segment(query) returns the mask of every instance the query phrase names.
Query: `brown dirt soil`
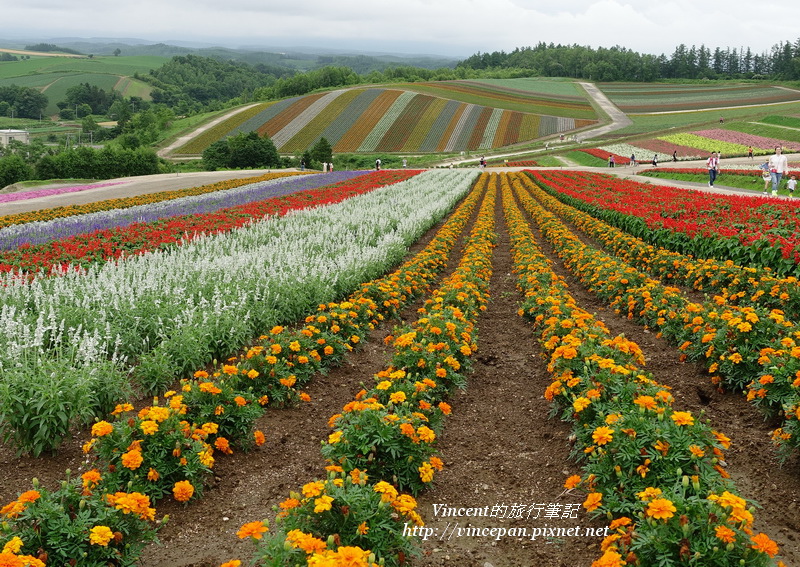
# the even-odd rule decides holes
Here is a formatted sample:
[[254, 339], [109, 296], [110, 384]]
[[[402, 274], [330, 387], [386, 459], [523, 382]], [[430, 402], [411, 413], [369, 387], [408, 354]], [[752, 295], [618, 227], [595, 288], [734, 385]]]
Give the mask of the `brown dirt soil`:
[[[563, 491], [565, 477], [580, 472], [577, 464], [569, 460], [569, 425], [548, 417], [549, 407], [542, 395], [550, 380], [530, 327], [516, 313], [520, 296], [515, 287], [509, 242], [498, 199], [497, 226], [499, 237], [495, 250], [490, 302], [478, 322], [478, 350], [467, 388], [451, 398], [452, 413], [437, 444], [446, 468], [435, 478], [435, 486], [417, 499], [426, 525], [439, 531], [423, 545], [423, 556], [411, 563], [417, 567], [458, 565], [484, 567], [588, 567], [599, 555], [600, 537], [494, 538], [474, 536], [450, 536], [454, 528], [562, 527], [603, 528], [604, 522], [590, 520], [581, 508], [576, 519], [563, 520], [435, 517], [434, 504], [469, 507], [553, 504], [581, 504], [584, 495]], [[214, 479], [201, 500], [185, 505], [166, 500], [157, 504], [158, 516], [168, 513], [172, 519], [159, 531], [160, 543], [147, 547], [139, 567], [215, 567], [232, 558], [250, 559], [253, 545], [236, 537], [236, 530], [246, 522], [275, 517], [272, 507], [306, 482], [324, 475], [320, 443], [329, 433], [327, 422], [389, 359], [390, 353], [381, 340], [392, 331], [390, 323], [374, 331], [370, 341], [350, 356], [344, 365], [314, 379], [307, 389], [313, 400], [295, 409], [270, 410], [257, 426], [267, 433], [267, 444], [257, 451], [217, 459]], [[756, 512], [756, 527], [777, 541], [787, 565], [800, 565], [800, 487], [797, 458], [780, 467], [767, 436], [775, 424], [766, 423], [741, 394], [719, 392], [710, 384], [708, 376], [698, 365], [679, 362], [677, 348], [603, 306], [571, 277], [544, 243], [557, 271], [566, 277], [579, 304], [605, 322], [614, 334], [622, 333], [639, 344], [656, 379], [672, 387], [679, 408], [702, 414], [734, 443], [727, 456], [728, 469], [743, 496], [757, 500], [762, 508]], [[79, 472], [85, 458], [79, 449], [89, 434], [81, 431], [55, 455], [41, 458], [16, 457], [9, 448], [0, 446], [0, 503], [6, 503], [28, 488], [34, 475], [49, 486], [63, 478], [66, 467]], [[416, 252], [429, 239], [436, 227], [411, 250]], [[405, 311], [407, 319], [415, 317], [416, 304]], [[449, 269], [453, 269], [461, 254], [454, 252]]]

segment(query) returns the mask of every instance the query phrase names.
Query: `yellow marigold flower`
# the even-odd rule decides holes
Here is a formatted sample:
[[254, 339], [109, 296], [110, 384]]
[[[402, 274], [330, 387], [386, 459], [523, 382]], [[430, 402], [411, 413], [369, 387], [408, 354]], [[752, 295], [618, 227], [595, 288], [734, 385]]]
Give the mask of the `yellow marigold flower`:
[[429, 463], [425, 462], [418, 468], [420, 474], [420, 478], [423, 483], [427, 483], [433, 480], [434, 473], [434, 469]]
[[152, 420], [145, 420], [140, 423], [140, 427], [142, 431], [145, 435], [152, 435], [158, 432], [159, 428], [158, 423]]
[[91, 544], [106, 547], [110, 541], [115, 537], [112, 531], [109, 527], [100, 525], [91, 528], [90, 533], [89, 540]]
[[639, 406], [644, 409], [648, 410], [652, 410], [656, 407], [657, 403], [654, 397], [645, 395], [643, 395], [636, 398], [633, 403]]
[[650, 502], [646, 510], [647, 515], [656, 519], [662, 519], [666, 520], [672, 517], [677, 510], [673, 503], [670, 500], [662, 498], [657, 498]]
[[294, 352], [298, 352], [301, 350], [301, 346], [299, 342], [297, 341], [292, 341], [289, 346], [290, 350]]
[[583, 504], [587, 511], [591, 512], [597, 509], [601, 505], [602, 499], [602, 493], [597, 492], [589, 493]]
[[321, 513], [330, 510], [332, 507], [333, 498], [327, 495], [323, 495], [313, 501], [315, 505], [314, 510], [315, 513]]
[[268, 531], [268, 526], [262, 521], [255, 521], [244, 524], [238, 531], [237, 535], [240, 539], [244, 539], [251, 537], [254, 539], [262, 539], [264, 533]]
[[185, 481], [179, 481], [174, 484], [173, 491], [173, 495], [176, 501], [182, 502], [186, 502], [190, 500], [193, 495], [195, 490], [193, 485], [189, 481], [183, 480]]
[[114, 430], [113, 425], [105, 421], [99, 421], [92, 426], [92, 435], [96, 437], [101, 437], [109, 434]]
[[436, 436], [433, 430], [423, 425], [418, 428], [416, 432], [420, 439], [425, 442], [431, 443], [435, 440]]
[[337, 431], [329, 435], [328, 442], [330, 444], [335, 444], [340, 442], [342, 437], [343, 433], [342, 431]]
[[323, 494], [325, 487], [323, 482], [318, 481], [314, 481], [306, 484], [301, 488], [303, 495], [309, 498], [313, 498]]
[[582, 411], [592, 403], [588, 398], [584, 397], [577, 397], [573, 403], [573, 409], [578, 413]]
[[402, 514], [407, 514], [415, 509], [417, 506], [416, 500], [410, 495], [406, 494], [400, 494], [392, 503], [393, 508]]
[[649, 487], [644, 490], [644, 491], [637, 493], [637, 497], [638, 497], [643, 501], [649, 501], [653, 499], [662, 494], [661, 488]]
[[694, 419], [690, 412], [682, 411], [674, 411], [670, 416], [673, 421], [679, 426], [690, 425], [694, 425]]
[[217, 394], [221, 393], [221, 389], [220, 389], [212, 382], [201, 382], [198, 387], [202, 392], [206, 393]]
[[395, 487], [388, 483], [384, 481], [378, 481], [373, 488], [374, 491], [381, 494], [383, 502], [392, 502], [398, 497], [398, 493]]
[[324, 347], [323, 351], [325, 355], [331, 355], [334, 353], [334, 349], [332, 346], [328, 345]]
[[390, 402], [398, 404], [403, 402], [406, 400], [406, 396], [405, 392], [401, 391], [391, 393], [390, 398], [389, 397]]

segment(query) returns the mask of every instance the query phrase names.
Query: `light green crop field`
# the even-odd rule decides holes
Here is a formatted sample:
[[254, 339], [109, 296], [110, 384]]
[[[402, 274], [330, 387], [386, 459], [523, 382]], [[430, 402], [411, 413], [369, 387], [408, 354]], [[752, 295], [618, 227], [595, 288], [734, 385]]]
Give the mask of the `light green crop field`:
[[482, 83], [498, 87], [523, 91], [534, 94], [553, 97], [576, 97], [585, 101], [586, 97], [584, 90], [575, 82], [568, 80], [561, 80], [554, 78], [535, 78], [493, 79], [483, 79], [472, 81], [476, 83]]

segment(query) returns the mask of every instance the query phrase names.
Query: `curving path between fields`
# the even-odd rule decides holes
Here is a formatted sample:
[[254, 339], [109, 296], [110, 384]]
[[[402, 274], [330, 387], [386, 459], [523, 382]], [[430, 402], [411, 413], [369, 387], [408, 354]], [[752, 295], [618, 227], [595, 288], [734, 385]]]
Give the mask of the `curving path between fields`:
[[[261, 103], [253, 103], [224, 114], [217, 118], [199, 127], [187, 134], [178, 138], [165, 147], [158, 150], [157, 155], [162, 158], [166, 158], [177, 148], [185, 144], [190, 140], [227, 119], [241, 112], [243, 112]], [[188, 158], [192, 160], [197, 158]]]

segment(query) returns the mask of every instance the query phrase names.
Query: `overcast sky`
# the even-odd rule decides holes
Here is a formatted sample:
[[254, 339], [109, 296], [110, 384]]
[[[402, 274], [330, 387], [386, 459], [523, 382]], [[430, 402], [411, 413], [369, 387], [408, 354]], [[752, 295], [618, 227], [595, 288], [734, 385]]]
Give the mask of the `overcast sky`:
[[130, 0], [126, 2], [103, 0], [0, 0], [0, 38], [46, 39], [59, 37], [136, 38], [165, 42], [181, 40], [236, 47], [247, 45], [276, 46], [320, 46], [400, 53], [425, 53], [463, 58], [478, 52], [507, 51], [541, 42], [586, 45], [594, 48], [620, 46], [642, 53], [670, 55], [679, 44], [726, 48], [750, 47], [757, 54], [784, 40], [794, 42], [800, 37], [800, 3], [744, 0], [702, 2], [695, 0], [671, 0], [627, 2], [620, 0], [405, 0], [390, 2], [379, 0]]

